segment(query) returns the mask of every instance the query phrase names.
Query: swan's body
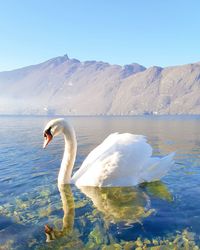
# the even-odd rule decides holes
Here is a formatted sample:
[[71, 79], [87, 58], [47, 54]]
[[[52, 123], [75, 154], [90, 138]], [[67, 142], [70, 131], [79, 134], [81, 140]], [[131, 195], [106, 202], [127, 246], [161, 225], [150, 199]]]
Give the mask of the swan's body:
[[158, 180], [164, 176], [172, 166], [174, 153], [172, 153], [162, 158], [158, 158], [152, 157], [152, 148], [146, 141], [145, 137], [141, 135], [135, 135], [127, 133], [122, 134], [116, 133], [110, 135], [98, 146], [92, 151], [88, 155], [77, 172], [71, 178], [72, 169], [75, 161], [77, 145], [74, 129], [63, 119], [56, 119], [49, 122], [45, 128], [44, 135], [46, 139], [44, 147], [49, 143], [53, 136], [63, 133], [65, 140], [65, 148], [58, 179], [58, 185], [63, 184], [72, 183], [78, 186], [96, 186], [100, 187], [105, 186], [133, 186], [144, 182], [148, 182]]

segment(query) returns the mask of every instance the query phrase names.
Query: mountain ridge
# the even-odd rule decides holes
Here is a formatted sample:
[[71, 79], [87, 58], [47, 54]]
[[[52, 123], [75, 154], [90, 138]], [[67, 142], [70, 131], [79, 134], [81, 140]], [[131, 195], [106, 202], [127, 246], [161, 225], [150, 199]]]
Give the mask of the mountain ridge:
[[139, 64], [135, 63], [122, 66], [94, 60], [82, 62], [76, 59], [71, 59], [66, 55], [50, 59], [39, 64], [33, 65], [10, 71], [6, 71], [0, 72], [0, 114], [24, 114], [43, 115], [47, 114], [64, 115], [129, 115], [152, 114], [200, 114], [200, 62], [176, 66], [164, 67], [154, 66], [147, 68]]

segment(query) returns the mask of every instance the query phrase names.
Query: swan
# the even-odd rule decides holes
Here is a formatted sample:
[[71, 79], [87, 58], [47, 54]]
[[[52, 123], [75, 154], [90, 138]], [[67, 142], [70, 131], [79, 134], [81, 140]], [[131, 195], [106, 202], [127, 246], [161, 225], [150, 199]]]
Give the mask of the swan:
[[121, 186], [135, 186], [141, 183], [155, 181], [161, 179], [170, 169], [173, 164], [173, 158], [176, 153], [172, 153], [162, 158], [152, 157], [152, 148], [146, 141], [145, 136], [126, 133], [121, 134], [117, 133], [110, 134], [101, 144], [91, 151], [75, 174], [71, 177], [77, 150], [77, 144], [75, 132], [72, 126], [63, 117], [58, 119], [54, 119], [48, 122], [44, 130], [44, 141], [43, 148], [46, 148], [55, 135], [64, 134], [65, 146], [64, 153], [58, 176], [58, 185], [69, 184], [74, 184], [78, 186], [94, 186], [98, 187]]

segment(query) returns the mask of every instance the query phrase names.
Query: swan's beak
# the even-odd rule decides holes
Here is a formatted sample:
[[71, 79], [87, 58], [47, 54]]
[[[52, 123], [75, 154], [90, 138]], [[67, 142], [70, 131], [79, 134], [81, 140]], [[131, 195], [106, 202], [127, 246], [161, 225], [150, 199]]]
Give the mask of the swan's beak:
[[52, 139], [53, 138], [51, 134], [49, 134], [45, 133], [44, 135], [44, 139], [43, 148], [46, 148], [49, 143]]

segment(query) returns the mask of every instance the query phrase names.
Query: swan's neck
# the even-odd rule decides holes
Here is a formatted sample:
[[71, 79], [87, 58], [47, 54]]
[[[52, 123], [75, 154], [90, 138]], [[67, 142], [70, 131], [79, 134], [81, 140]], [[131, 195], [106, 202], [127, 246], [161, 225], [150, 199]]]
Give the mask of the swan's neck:
[[68, 124], [67, 123], [65, 127], [64, 125], [63, 131], [65, 143], [64, 153], [58, 177], [58, 185], [67, 184], [69, 184], [71, 179], [72, 170], [74, 165], [76, 154], [77, 149], [77, 145], [75, 133], [73, 128]]

